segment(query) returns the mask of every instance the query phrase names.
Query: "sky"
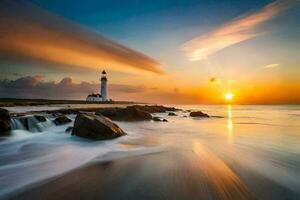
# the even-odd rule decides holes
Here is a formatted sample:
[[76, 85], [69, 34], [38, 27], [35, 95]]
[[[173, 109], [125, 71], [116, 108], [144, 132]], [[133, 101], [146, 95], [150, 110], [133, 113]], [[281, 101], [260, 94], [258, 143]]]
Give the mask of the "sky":
[[1, 0], [0, 7], [0, 97], [60, 99], [85, 99], [88, 93], [99, 92], [101, 71], [105, 69], [108, 74], [108, 97], [117, 100], [126, 100], [142, 102], [173, 104], [210, 104], [227, 103], [224, 97], [228, 92], [233, 94], [233, 104], [300, 104], [300, 23], [300, 2], [296, 0], [186, 0], [87, 0], [83, 2], [78, 0]]

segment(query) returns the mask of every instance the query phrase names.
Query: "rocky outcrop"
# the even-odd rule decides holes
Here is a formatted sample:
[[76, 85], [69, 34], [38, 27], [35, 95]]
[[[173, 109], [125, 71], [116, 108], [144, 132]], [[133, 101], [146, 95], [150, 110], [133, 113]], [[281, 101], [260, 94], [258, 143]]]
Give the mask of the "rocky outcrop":
[[111, 139], [122, 136], [126, 134], [121, 128], [106, 117], [89, 113], [79, 113], [75, 119], [74, 126], [72, 131], [72, 135], [77, 135], [77, 136], [86, 138], [94, 140], [100, 140]]
[[130, 108], [130, 107], [138, 109], [144, 111], [151, 113], [161, 113], [169, 111], [173, 111], [174, 112], [180, 110], [173, 107], [168, 107], [157, 105], [132, 105], [134, 106], [129, 106], [126, 108]]
[[63, 125], [68, 123], [72, 121], [72, 120], [65, 116], [65, 115], [61, 115], [63, 116], [60, 116], [56, 118], [55, 117], [54, 123], [57, 125]]
[[66, 133], [70, 133], [73, 129], [73, 128], [74, 127], [71, 126], [67, 127], [65, 131]]
[[143, 121], [150, 120], [152, 119], [152, 115], [149, 113], [142, 110], [138, 109], [134, 107], [129, 107], [125, 108], [108, 108], [96, 111], [96, 115], [102, 115], [109, 118], [113, 120], [120, 121]]
[[177, 116], [177, 114], [173, 112], [170, 112], [169, 111], [168, 116]]
[[190, 115], [192, 117], [203, 117], [208, 118], [209, 116], [209, 115], [200, 111], [193, 111], [195, 112], [191, 112]]
[[46, 122], [47, 120], [45, 116], [39, 115], [34, 115], [35, 118], [40, 122]]
[[4, 109], [0, 108], [0, 136], [3, 136], [8, 135], [8, 131], [11, 130], [11, 119], [8, 111]]
[[168, 122], [168, 120], [167, 119], [163, 119], [159, 117], [153, 117], [153, 119], [151, 120], [158, 122]]

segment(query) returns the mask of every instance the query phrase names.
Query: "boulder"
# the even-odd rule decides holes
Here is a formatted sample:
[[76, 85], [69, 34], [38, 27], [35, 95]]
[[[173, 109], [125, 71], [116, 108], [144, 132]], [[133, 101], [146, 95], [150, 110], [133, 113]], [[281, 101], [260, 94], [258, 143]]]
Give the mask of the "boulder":
[[177, 114], [173, 112], [170, 112], [169, 111], [168, 116], [177, 116]]
[[161, 113], [169, 111], [176, 111], [180, 110], [173, 107], [167, 107], [159, 105], [132, 105], [134, 106], [129, 106], [126, 108], [134, 108], [144, 111], [151, 113]]
[[0, 136], [3, 136], [8, 135], [8, 131], [11, 130], [11, 119], [8, 111], [5, 109], [0, 108]]
[[54, 123], [57, 125], [63, 125], [68, 123], [72, 121], [72, 120], [65, 116], [65, 115], [61, 115], [63, 116], [60, 116], [56, 118], [55, 117]]
[[152, 119], [153, 121], [162, 122], [168, 122], [168, 120], [160, 118], [161, 117], [153, 117]]
[[73, 129], [72, 131], [72, 135], [77, 135], [77, 136], [86, 138], [94, 140], [100, 140], [111, 139], [122, 136], [126, 134], [122, 129], [108, 118], [103, 116], [93, 114], [89, 113], [81, 113], [76, 116]]
[[193, 111], [195, 112], [191, 112], [190, 115], [192, 117], [204, 117], [208, 118], [209, 116], [209, 115], [200, 111]]
[[152, 119], [152, 115], [149, 113], [133, 107], [129, 107], [125, 108], [108, 108], [96, 111], [96, 115], [102, 115], [109, 118], [113, 120], [122, 121], [143, 121], [150, 120]]
[[46, 122], [47, 120], [45, 116], [39, 115], [34, 115], [35, 118], [40, 122]]
[[73, 128], [74, 127], [71, 126], [67, 127], [65, 131], [66, 133], [70, 133], [73, 129]]

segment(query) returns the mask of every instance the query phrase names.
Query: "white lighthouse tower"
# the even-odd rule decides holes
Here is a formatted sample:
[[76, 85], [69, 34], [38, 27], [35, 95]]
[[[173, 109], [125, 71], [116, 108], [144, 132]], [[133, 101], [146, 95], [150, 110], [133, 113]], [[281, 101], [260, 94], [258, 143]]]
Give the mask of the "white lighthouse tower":
[[102, 71], [101, 82], [101, 91], [102, 101], [107, 101], [107, 82], [106, 71], [104, 70]]

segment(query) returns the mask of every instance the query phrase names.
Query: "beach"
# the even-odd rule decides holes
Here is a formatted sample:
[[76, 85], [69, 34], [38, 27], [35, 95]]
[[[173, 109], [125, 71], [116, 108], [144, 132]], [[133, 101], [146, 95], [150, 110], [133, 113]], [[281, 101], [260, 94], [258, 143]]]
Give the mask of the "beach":
[[[69, 124], [58, 126], [53, 126], [50, 116], [43, 125], [42, 131], [30, 132], [26, 130], [13, 130], [11, 136], [0, 142], [0, 199], [300, 199], [300, 144], [300, 106], [287, 105], [273, 106], [220, 105], [216, 106], [196, 105], [177, 106], [183, 110], [176, 111], [176, 116], [170, 116], [166, 113], [154, 113], [153, 115], [167, 119], [169, 122], [156, 122], [152, 121], [132, 122], [115, 121], [128, 135], [113, 140], [97, 141], [92, 141], [65, 133], [65, 129], [73, 123], [75, 115], [68, 115], [73, 120]], [[188, 115], [189, 110], [200, 110], [210, 115], [210, 118], [193, 118]]]

